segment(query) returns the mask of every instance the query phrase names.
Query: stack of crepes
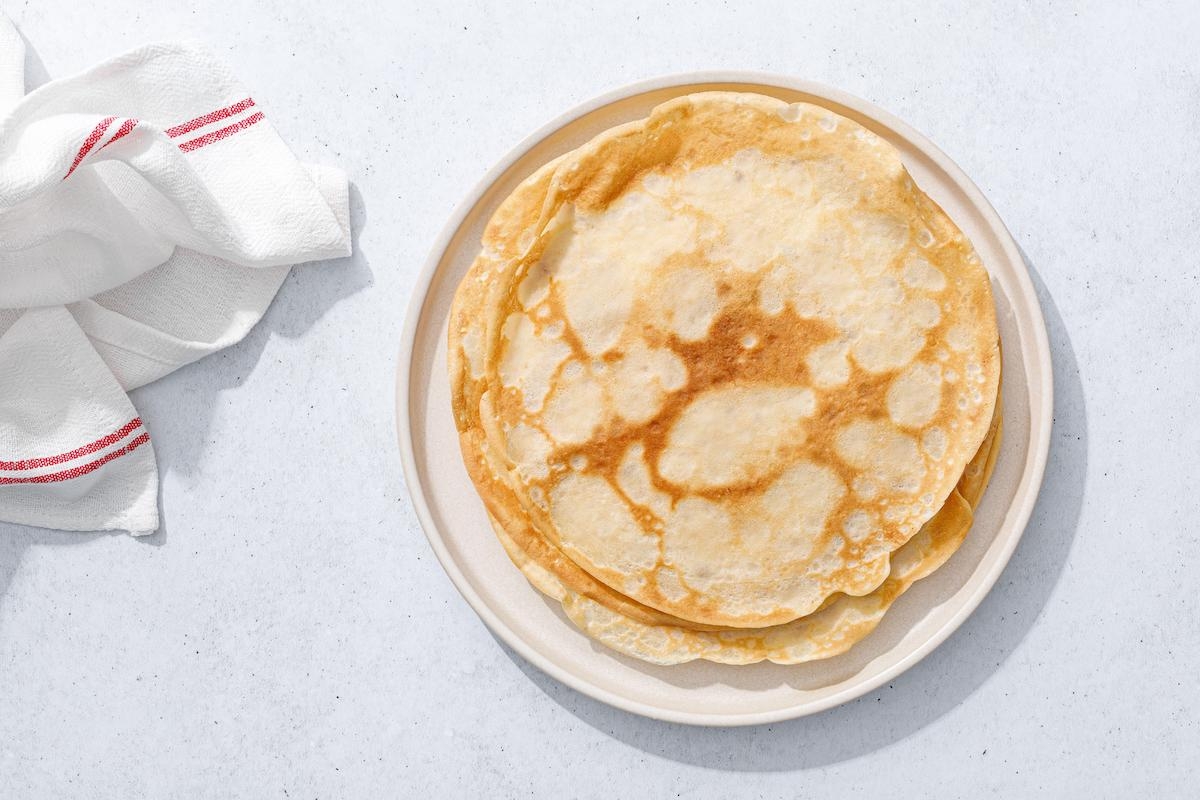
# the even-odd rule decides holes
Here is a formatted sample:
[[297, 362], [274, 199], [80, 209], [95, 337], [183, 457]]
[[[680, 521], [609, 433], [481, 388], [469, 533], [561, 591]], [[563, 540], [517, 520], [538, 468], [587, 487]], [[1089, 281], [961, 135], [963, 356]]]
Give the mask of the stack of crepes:
[[987, 274], [968, 239], [913, 182], [894, 147], [861, 126], [820, 107], [748, 93], [691, 94], [660, 105], [645, 119], [612, 129], [539, 169], [503, 202], [485, 230], [481, 253], [458, 288], [448, 330], [452, 404], [466, 465], [505, 549], [535, 587], [561, 602], [567, 616], [588, 635], [621, 652], [661, 665], [689, 661], [798, 663], [842, 653], [869, 633], [904, 590], [945, 563], [967, 536], [998, 451], [1000, 358], [996, 318]]

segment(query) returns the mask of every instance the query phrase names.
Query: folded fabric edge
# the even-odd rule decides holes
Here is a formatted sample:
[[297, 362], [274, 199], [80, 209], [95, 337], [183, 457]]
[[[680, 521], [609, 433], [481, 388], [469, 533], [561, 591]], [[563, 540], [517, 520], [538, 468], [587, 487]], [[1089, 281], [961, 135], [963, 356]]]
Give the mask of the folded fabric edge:
[[[161, 524], [156, 501], [152, 512], [127, 511], [99, 524], [81, 524], [67, 512], [55, 511], [40, 511], [36, 513], [25, 512], [20, 510], [5, 510], [3, 517], [3, 522], [74, 533], [85, 532], [126, 532], [135, 538], [155, 534]], [[153, 492], [157, 501], [158, 482], [156, 474], [153, 483]]]
[[0, 114], [4, 114], [25, 95], [24, 74], [24, 65], [26, 50], [24, 41], [10, 19], [0, 10], [0, 52], [9, 63], [0, 65]]
[[[0, 338], [0, 371], [16, 379], [5, 401], [18, 403], [26, 412], [0, 421], [0, 519], [27, 525], [77, 531], [126, 530], [137, 535], [153, 532], [158, 526], [158, 471], [152, 442], [130, 400], [65, 307], [29, 309]], [[52, 368], [48, 372], [30, 373], [30, 363]]]
[[[21, 95], [16, 99], [35, 108], [40, 108], [46, 98], [66, 87], [90, 80], [93, 76], [125, 68], [132, 64], [146, 63], [162, 57], [189, 54], [203, 60], [213, 73], [228, 83], [237, 83], [236, 77], [229, 66], [199, 41], [192, 40], [148, 43], [107, 58], [71, 75], [49, 81], [25, 94], [23, 74], [21, 78]], [[0, 117], [0, 138], [3, 138], [7, 120]], [[16, 29], [9, 24], [18, 40], [24, 43]], [[0, 19], [5, 16], [0, 11]]]
[[148, 384], [179, 368], [239, 342], [257, 325], [276, 296], [290, 269], [286, 266], [255, 269], [257, 280], [241, 300], [245, 304], [230, 312], [223, 335], [209, 341], [189, 340], [176, 337], [119, 312], [105, 307], [91, 299], [71, 304], [68, 308], [101, 357], [123, 387], [129, 390]]
[[318, 190], [328, 205], [343, 233], [344, 245], [340, 257], [352, 255], [352, 234], [349, 205], [349, 181], [345, 172], [336, 167], [318, 164], [304, 164]]

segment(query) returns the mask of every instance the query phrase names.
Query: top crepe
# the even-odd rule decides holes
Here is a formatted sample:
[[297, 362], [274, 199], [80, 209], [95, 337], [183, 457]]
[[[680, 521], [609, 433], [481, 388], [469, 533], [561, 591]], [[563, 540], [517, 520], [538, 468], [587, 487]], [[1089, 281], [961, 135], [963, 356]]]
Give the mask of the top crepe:
[[756, 627], [781, 624], [813, 612], [832, 594], [866, 595], [887, 578], [890, 555], [942, 507], [987, 432], [997, 392], [1000, 365], [995, 315], [987, 276], [967, 239], [909, 177], [893, 147], [864, 128], [823, 108], [744, 93], [704, 93], [669, 100], [643, 120], [612, 129], [535, 173], [501, 206], [485, 232], [482, 252], [458, 288], [448, 333], [452, 398], [466, 465], [492, 517], [523, 551], [554, 565], [572, 590], [606, 603], [649, 625], [684, 620], [703, 626]]

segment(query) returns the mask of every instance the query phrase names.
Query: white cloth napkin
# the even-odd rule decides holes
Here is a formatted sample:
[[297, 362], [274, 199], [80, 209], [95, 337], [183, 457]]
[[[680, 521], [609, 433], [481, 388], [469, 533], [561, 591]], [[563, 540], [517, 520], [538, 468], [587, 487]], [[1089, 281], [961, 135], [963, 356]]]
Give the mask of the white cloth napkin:
[[204, 49], [184, 44], [152, 44], [105, 62], [75, 77], [53, 81], [24, 96], [24, 45], [10, 22], [0, 13], [0, 520], [71, 530], [121, 529], [145, 534], [158, 528], [157, 471], [150, 435], [125, 392], [239, 340], [259, 321], [293, 263], [350, 254], [347, 178], [338, 170], [300, 164], [277, 134], [257, 100]]

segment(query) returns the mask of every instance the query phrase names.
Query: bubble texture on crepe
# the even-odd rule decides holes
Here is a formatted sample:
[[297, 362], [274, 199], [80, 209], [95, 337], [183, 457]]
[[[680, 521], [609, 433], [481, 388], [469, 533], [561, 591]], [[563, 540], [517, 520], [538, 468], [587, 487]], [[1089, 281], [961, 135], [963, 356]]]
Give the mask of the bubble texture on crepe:
[[498, 525], [495, 530], [509, 555], [536, 588], [560, 601], [569, 619], [592, 638], [620, 652], [654, 664], [667, 665], [702, 659], [729, 664], [747, 664], [767, 660], [782, 664], [796, 664], [840, 655], [874, 630], [893, 603], [918, 580], [928, 576], [949, 559], [965, 539], [999, 451], [1002, 423], [998, 408], [987, 437], [943, 508], [910, 540], [891, 555], [889, 576], [876, 590], [862, 597], [837, 595], [812, 614], [781, 625], [757, 629], [695, 630], [684, 624], [645, 624], [566, 588], [560, 580], [520, 550]]
[[615, 128], [534, 173], [502, 204], [485, 232], [482, 251], [457, 291], [448, 334], [452, 397], [465, 463], [502, 537], [573, 595], [638, 624], [702, 631], [779, 626], [834, 606], [833, 595], [869, 596], [887, 580], [897, 552], [940, 513], [962, 521], [964, 504], [952, 494], [992, 421], [999, 381], [999, 350], [989, 281], [968, 240], [908, 176], [893, 148], [870, 132], [822, 108], [743, 93], [703, 93], [665, 102], [644, 120]]

